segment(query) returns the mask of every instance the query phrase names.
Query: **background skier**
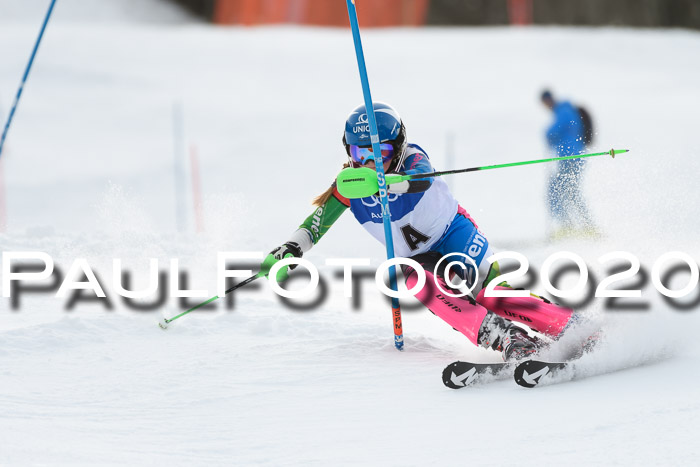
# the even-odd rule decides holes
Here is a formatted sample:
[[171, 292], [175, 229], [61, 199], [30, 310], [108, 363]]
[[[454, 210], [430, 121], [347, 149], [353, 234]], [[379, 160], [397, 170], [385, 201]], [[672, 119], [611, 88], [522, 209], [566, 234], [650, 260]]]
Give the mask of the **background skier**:
[[[547, 200], [550, 217], [552, 222], [549, 235], [552, 240], [573, 236], [597, 236], [598, 232], [593, 222], [583, 194], [581, 185], [586, 162], [584, 159], [557, 161], [555, 170], [550, 177], [547, 189]], [[554, 120], [546, 131], [547, 144], [561, 157], [582, 154], [586, 151], [586, 145], [592, 141], [592, 130], [590, 117], [587, 111], [578, 108], [568, 101], [555, 100], [550, 90], [544, 90], [541, 95], [541, 102], [552, 111]]]

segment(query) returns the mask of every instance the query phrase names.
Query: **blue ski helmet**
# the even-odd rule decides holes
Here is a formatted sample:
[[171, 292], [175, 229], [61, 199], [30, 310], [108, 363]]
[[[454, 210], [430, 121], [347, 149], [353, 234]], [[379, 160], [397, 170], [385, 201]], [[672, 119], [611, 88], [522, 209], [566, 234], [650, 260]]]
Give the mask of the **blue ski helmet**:
[[[380, 143], [390, 142], [394, 148], [394, 156], [390, 168], [398, 167], [403, 162], [406, 145], [406, 130], [399, 114], [392, 106], [381, 102], [373, 102]], [[365, 105], [363, 104], [354, 109], [346, 119], [343, 141], [347, 154], [350, 158], [350, 145], [366, 147], [371, 146], [370, 127]]]

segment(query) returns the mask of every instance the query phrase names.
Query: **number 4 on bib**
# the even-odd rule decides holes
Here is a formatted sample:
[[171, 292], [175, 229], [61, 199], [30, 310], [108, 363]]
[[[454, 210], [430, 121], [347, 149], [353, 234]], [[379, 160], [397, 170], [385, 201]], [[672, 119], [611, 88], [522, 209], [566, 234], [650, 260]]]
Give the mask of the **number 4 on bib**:
[[422, 233], [409, 224], [407, 224], [403, 226], [402, 225], [401, 229], [404, 239], [406, 243], [413, 252], [419, 248], [419, 244], [428, 242], [430, 239], [430, 237]]

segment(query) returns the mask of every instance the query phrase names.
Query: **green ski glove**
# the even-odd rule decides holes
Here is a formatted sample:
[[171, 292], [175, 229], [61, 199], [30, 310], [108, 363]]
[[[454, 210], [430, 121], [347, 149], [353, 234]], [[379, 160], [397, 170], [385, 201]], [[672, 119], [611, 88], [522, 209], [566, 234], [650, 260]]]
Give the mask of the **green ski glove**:
[[[271, 268], [279, 261], [285, 258], [294, 257], [301, 258], [303, 254], [302, 250], [296, 242], [288, 242], [271, 251], [264, 260], [261, 266], [261, 273], [266, 277], [268, 277]], [[277, 272], [277, 282], [283, 282], [288, 278], [289, 270], [293, 269], [298, 265], [284, 266]]]

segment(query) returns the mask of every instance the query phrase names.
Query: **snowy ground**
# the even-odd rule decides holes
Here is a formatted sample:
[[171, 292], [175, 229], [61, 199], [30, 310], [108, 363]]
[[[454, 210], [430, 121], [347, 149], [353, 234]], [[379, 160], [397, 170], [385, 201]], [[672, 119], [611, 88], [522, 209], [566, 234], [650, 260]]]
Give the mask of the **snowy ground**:
[[[385, 253], [347, 214], [306, 257], [319, 267], [331, 288], [322, 306], [306, 311], [289, 311], [262, 283], [236, 295], [234, 310], [193, 312], [166, 333], [154, 326], [161, 312], [176, 313], [175, 301], [148, 313], [125, 309], [111, 286], [111, 258], [121, 258], [138, 283], [145, 282], [147, 258], [155, 257], [165, 269], [169, 258], [179, 258], [192, 287], [214, 293], [216, 251], [268, 251], [285, 239], [311, 210], [309, 200], [327, 187], [344, 159], [340, 133], [347, 113], [362, 100], [350, 31], [318, 28], [216, 28], [197, 23], [164, 4], [151, 4], [143, 21], [125, 15], [90, 24], [81, 15], [62, 13], [60, 0], [17, 111], [2, 161], [7, 201], [7, 232], [0, 235], [1, 251], [45, 251], [65, 274], [75, 258], [85, 258], [98, 274], [114, 308], [83, 302], [66, 312], [67, 299], [36, 293], [23, 293], [18, 311], [4, 298], [0, 307], [0, 464], [77, 463], [295, 465], [551, 464], [687, 464], [695, 462], [700, 414], [697, 341], [698, 305], [682, 312], [666, 304], [648, 280], [643, 288], [644, 311], [605, 312], [601, 298], [585, 306], [585, 311], [606, 318], [606, 341], [582, 363], [593, 378], [527, 391], [507, 380], [460, 391], [446, 390], [439, 379], [443, 366], [457, 358], [496, 362], [498, 355], [474, 347], [438, 319], [418, 307], [404, 312], [406, 352], [393, 349], [389, 305], [366, 280], [358, 310], [342, 294], [342, 282], [324, 262], [328, 257], [370, 257], [376, 267]], [[449, 180], [455, 194], [496, 247], [518, 249], [537, 270], [551, 253], [565, 249], [583, 256], [598, 280], [607, 274], [598, 257], [618, 249], [634, 253], [648, 272], [661, 254], [678, 250], [700, 259], [697, 236], [700, 201], [696, 187], [700, 153], [695, 140], [700, 77], [700, 33], [616, 29], [480, 28], [365, 31], [363, 37], [374, 98], [390, 102], [401, 111], [411, 139], [426, 149], [439, 169], [545, 157], [542, 132], [550, 117], [537, 100], [542, 86], [587, 105], [596, 120], [598, 149], [630, 148], [628, 155], [591, 161], [585, 186], [592, 208], [607, 237], [598, 242], [545, 243], [544, 185], [548, 168], [535, 166], [456, 176]], [[19, 18], [0, 6], [0, 107], [6, 116], [44, 12], [42, 2], [28, 2]], [[173, 175], [173, 107], [184, 108], [185, 141], [199, 152], [206, 232], [195, 235], [189, 185], [179, 189], [185, 196], [188, 232], [176, 233], [177, 194]], [[447, 157], [449, 135], [454, 134], [454, 159]], [[113, 12], [130, 3], [113, 1]]]

